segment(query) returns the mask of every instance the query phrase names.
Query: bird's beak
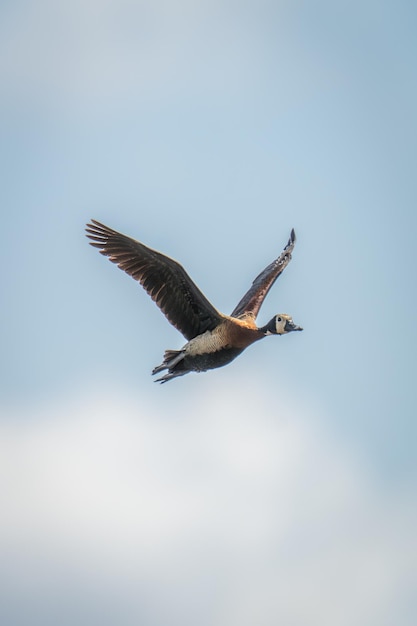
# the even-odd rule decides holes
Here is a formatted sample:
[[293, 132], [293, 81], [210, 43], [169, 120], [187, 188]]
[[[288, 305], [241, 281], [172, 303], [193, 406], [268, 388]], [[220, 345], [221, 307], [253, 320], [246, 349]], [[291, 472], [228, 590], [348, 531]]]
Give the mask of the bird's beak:
[[291, 321], [286, 321], [285, 327], [285, 331], [288, 332], [297, 331], [301, 331], [304, 329], [300, 326], [296, 325]]

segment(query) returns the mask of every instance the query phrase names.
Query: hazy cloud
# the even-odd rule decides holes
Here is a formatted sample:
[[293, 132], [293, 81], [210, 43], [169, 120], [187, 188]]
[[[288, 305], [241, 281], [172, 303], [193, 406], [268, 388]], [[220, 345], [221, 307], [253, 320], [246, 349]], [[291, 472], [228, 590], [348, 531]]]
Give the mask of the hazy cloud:
[[[181, 94], [185, 86], [193, 84], [196, 96], [201, 89], [208, 95], [211, 90], [233, 92], [239, 84], [258, 83], [259, 67], [255, 73], [256, 61], [265, 49], [257, 28], [256, 12], [245, 10], [237, 12], [228, 3], [198, 2], [150, 2], [78, 1], [65, 5], [44, 0], [26, 6], [24, 12], [12, 7], [4, 11], [2, 34], [0, 73], [6, 94], [22, 97], [30, 94], [31, 101], [44, 100], [78, 107], [93, 104], [100, 107], [125, 100], [127, 96], [140, 98], [142, 102], [159, 100], [163, 94]], [[248, 24], [252, 34], [248, 41]], [[253, 45], [253, 38], [258, 43], [257, 50]]]
[[351, 625], [412, 624], [405, 610], [411, 601], [411, 580], [416, 546], [412, 544], [416, 519], [407, 494], [382, 494], [359, 458], [323, 434], [318, 416], [285, 398], [270, 404], [259, 400], [255, 389], [241, 391], [239, 399], [225, 388], [215, 398], [192, 396], [164, 417], [152, 408], [150, 398], [140, 402], [104, 393], [91, 393], [66, 408], [58, 405], [28, 421], [23, 416], [2, 422], [0, 463], [4, 494], [2, 546], [2, 574], [3, 606], [14, 624], [53, 622], [55, 613], [64, 614], [70, 602], [69, 623], [107, 623], [244, 625]]

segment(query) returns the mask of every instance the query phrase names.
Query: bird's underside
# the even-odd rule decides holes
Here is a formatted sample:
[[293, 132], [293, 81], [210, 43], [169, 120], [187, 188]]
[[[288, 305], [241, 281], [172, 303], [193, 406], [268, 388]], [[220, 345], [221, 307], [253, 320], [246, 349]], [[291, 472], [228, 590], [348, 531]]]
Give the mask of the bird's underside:
[[164, 382], [193, 371], [200, 372], [226, 365], [238, 356], [247, 346], [270, 333], [257, 327], [255, 321], [262, 303], [274, 283], [290, 261], [295, 242], [295, 233], [292, 229], [290, 238], [281, 255], [257, 276], [230, 316], [222, 314], [211, 304], [179, 263], [173, 259], [92, 219], [85, 230], [92, 246], [141, 284], [174, 327], [181, 332], [187, 341], [181, 350], [166, 350], [162, 364], [154, 368], [153, 374], [168, 370], [158, 381]]
[[169, 371], [162, 377], [157, 379], [156, 382], [166, 382], [172, 378], [186, 374], [192, 371], [201, 372], [227, 365], [239, 355], [247, 347], [264, 336], [252, 319], [247, 321], [235, 319], [231, 317], [225, 317], [224, 321], [212, 331], [208, 331], [192, 339], [180, 350], [169, 350], [165, 351], [163, 363], [154, 369], [152, 373], [156, 374], [165, 370]]
[[186, 354], [185, 350], [165, 350], [163, 363], [153, 369], [152, 374], [154, 375], [165, 370], [169, 370], [162, 377], [155, 379], [155, 382], [165, 383], [174, 378], [180, 376], [193, 372], [199, 373], [224, 366], [228, 364], [241, 354], [244, 349], [232, 348], [221, 348], [216, 353], [195, 355], [191, 356]]

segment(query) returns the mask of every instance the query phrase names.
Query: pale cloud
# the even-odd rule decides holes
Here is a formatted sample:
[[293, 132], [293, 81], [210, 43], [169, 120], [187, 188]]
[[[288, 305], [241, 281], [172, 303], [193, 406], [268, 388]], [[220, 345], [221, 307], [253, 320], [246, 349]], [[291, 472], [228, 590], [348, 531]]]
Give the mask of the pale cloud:
[[[4, 11], [0, 23], [0, 84], [4, 102], [56, 110], [95, 118], [121, 112], [125, 114], [183, 103], [197, 102], [204, 106], [210, 105], [222, 109], [254, 101], [266, 90], [279, 91], [279, 97], [274, 100], [274, 109], [291, 107], [324, 80], [325, 71], [313, 76], [311, 61], [299, 44], [299, 33], [292, 23], [294, 7], [289, 3], [246, 5], [237, 6], [232, 2], [149, 1], [140, 2], [107, 0], [103, 2], [92, 0], [57, 3], [50, 0], [41, 0]], [[261, 99], [263, 110], [270, 100], [270, 95]]]
[[109, 98], [111, 103], [123, 101], [126, 97], [140, 97], [143, 102], [161, 98], [162, 94], [181, 92], [190, 80], [197, 90], [206, 82], [208, 88], [233, 90], [237, 83], [248, 80], [257, 53], [247, 45], [246, 18], [240, 19], [229, 6], [211, 2], [150, 2], [78, 1], [63, 4], [45, 0], [10, 10], [4, 15], [2, 34], [0, 72], [3, 88], [21, 95], [27, 94], [33, 102], [40, 98], [62, 101], [69, 99], [68, 105], [87, 106], [93, 102], [100, 106], [100, 98]]
[[[69, 597], [76, 606], [76, 623], [101, 623], [105, 614], [111, 623], [155, 625], [159, 624], [264, 625], [286, 624], [316, 626], [407, 624], [407, 605], [410, 601], [416, 551], [413, 541], [416, 518], [406, 491], [397, 496], [378, 487], [360, 458], [324, 433], [317, 413], [285, 397], [262, 399], [261, 389], [243, 390], [218, 389], [215, 396], [206, 396], [199, 386], [187, 399], [173, 402], [168, 416], [156, 406], [155, 398], [127, 399], [122, 393], [92, 392], [65, 407], [63, 400], [41, 414], [15, 416], [2, 422], [0, 468], [3, 486], [2, 574], [3, 604], [17, 623], [46, 623], [54, 610], [63, 612]], [[12, 604], [15, 597], [23, 598], [17, 608]]]

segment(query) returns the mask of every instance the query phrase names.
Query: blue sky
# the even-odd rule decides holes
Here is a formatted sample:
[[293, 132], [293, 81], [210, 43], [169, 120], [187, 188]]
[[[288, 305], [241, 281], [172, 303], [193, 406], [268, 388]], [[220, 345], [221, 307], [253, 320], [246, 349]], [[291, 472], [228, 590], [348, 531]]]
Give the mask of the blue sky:
[[[0, 155], [3, 178], [0, 193], [3, 210], [0, 410], [2, 485], [7, 513], [2, 534], [2, 603], [6, 624], [51, 623], [64, 613], [69, 623], [208, 624], [380, 625], [414, 623], [413, 582], [416, 567], [415, 330], [416, 135], [415, 8], [409, 2], [152, 2], [76, 1], [66, 5], [45, 1], [4, 3], [0, 10]], [[256, 344], [229, 367], [202, 375], [190, 375], [160, 388], [149, 376], [166, 348], [178, 348], [184, 342], [135, 283], [88, 246], [82, 230], [91, 216], [179, 260], [217, 308], [230, 313], [257, 273], [280, 252], [294, 226], [298, 239], [292, 262], [269, 295], [257, 320], [263, 324], [278, 312], [289, 312], [305, 332]]]

